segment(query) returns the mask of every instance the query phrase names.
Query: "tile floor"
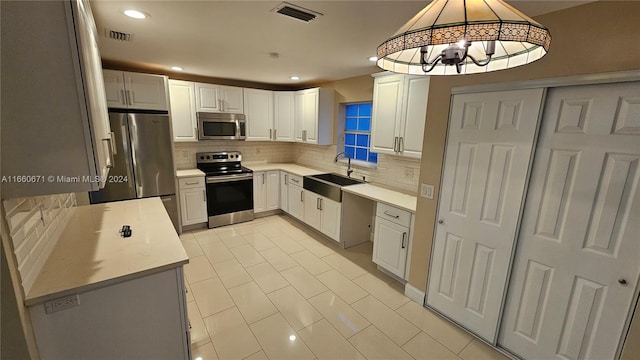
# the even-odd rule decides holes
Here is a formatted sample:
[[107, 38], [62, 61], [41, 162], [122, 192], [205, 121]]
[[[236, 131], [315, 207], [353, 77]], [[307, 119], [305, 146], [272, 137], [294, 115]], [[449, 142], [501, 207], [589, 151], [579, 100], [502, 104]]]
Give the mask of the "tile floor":
[[194, 359], [202, 360], [219, 359], [311, 359], [507, 359], [464, 332], [403, 295], [404, 286], [377, 270], [371, 261], [372, 243], [366, 243], [347, 249], [342, 249], [285, 215], [275, 215], [232, 226], [187, 232], [180, 236], [191, 261], [185, 268], [188, 291], [187, 296]]

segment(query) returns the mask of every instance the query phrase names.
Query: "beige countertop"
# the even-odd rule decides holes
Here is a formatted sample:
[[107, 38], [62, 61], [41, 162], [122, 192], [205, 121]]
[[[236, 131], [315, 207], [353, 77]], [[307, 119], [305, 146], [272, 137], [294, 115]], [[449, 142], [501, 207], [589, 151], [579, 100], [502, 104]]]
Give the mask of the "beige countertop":
[[[174, 268], [188, 263], [189, 259], [166, 211], [158, 197], [76, 207], [68, 224], [62, 231], [60, 238], [25, 298], [26, 305], [32, 305], [62, 296], [94, 289]], [[119, 235], [119, 231], [124, 224], [132, 226], [132, 237], [124, 238]]]
[[364, 197], [376, 201], [381, 202], [415, 213], [417, 204], [417, 197], [396, 191], [365, 183], [366, 184], [361, 184], [346, 186], [341, 189], [346, 192]]
[[254, 171], [282, 170], [299, 176], [315, 175], [316, 174], [325, 173], [328, 171], [323, 171], [295, 164], [289, 163], [243, 163], [244, 166]]
[[198, 169], [190, 169], [186, 170], [177, 170], [176, 173], [177, 178], [201, 177], [205, 176], [205, 173]]

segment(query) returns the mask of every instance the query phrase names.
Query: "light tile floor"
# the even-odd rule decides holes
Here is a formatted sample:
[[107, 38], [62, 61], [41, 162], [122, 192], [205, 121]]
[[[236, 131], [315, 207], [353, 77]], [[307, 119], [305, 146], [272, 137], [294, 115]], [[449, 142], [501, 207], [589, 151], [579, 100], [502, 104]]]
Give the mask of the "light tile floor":
[[278, 360], [285, 359], [389, 359], [472, 359], [503, 360], [507, 358], [403, 295], [403, 286], [377, 269], [371, 261], [372, 243], [366, 243], [345, 250], [285, 215], [275, 215], [240, 224], [213, 229], [199, 230], [184, 233], [181, 238], [191, 261], [185, 268], [188, 292], [187, 298], [192, 337], [193, 359], [201, 360], [262, 359]]

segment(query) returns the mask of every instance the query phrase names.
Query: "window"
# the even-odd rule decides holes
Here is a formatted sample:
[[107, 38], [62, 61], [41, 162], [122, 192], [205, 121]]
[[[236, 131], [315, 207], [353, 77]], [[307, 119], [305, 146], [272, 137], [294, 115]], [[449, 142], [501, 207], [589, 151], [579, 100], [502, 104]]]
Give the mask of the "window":
[[350, 158], [373, 163], [377, 163], [377, 153], [370, 152], [371, 128], [371, 118], [372, 102], [366, 103], [349, 104], [345, 105], [344, 150]]

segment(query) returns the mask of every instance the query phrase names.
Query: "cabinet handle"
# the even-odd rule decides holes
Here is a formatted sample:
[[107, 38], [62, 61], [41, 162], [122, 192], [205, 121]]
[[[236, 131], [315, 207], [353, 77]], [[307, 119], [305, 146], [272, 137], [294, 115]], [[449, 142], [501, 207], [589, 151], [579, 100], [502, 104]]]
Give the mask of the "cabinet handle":
[[402, 243], [402, 247], [403, 249], [406, 248], [406, 242], [407, 236], [407, 232], [404, 232], [403, 234]]
[[404, 150], [404, 139], [403, 137], [399, 137], [398, 153], [399, 152], [403, 152]]
[[129, 104], [127, 102], [127, 97], [125, 96], [125, 92], [122, 88], [120, 91], [122, 97], [122, 101], [125, 105]]
[[194, 182], [185, 182], [186, 185], [194, 185], [198, 184], [198, 181]]
[[324, 199], [320, 198], [319, 199], [319, 205], [320, 203], [319, 209], [322, 211], [323, 210], [322, 201]]
[[206, 202], [206, 192], [204, 188], [203, 191], [203, 202]]
[[271, 140], [275, 139], [273, 137], [273, 130], [271, 129], [269, 129], [269, 134], [270, 132], [269, 139]]
[[302, 139], [305, 143], [307, 140], [307, 132], [306, 130], [302, 130], [302, 138], [304, 139]]
[[288, 174], [285, 174], [284, 177], [284, 185], [287, 185], [288, 183]]
[[399, 215], [393, 214], [386, 211], [382, 212], [386, 215], [394, 218], [397, 219], [399, 218]]
[[265, 182], [265, 173], [263, 173], [262, 176], [262, 183], [264, 186]]
[[398, 152], [398, 137], [395, 137], [394, 140], [394, 147], [393, 151], [396, 152]]
[[296, 183], [300, 183], [299, 182], [297, 179], [293, 178], [292, 177], [291, 181]]
[[114, 155], [112, 149], [112, 139], [110, 138], [106, 138], [101, 140], [109, 143], [107, 145], [108, 149], [109, 160], [106, 166], [109, 169], [113, 168], [114, 164]]
[[273, 132], [273, 140], [276, 141], [277, 139], [277, 129], [274, 129]]
[[302, 190], [300, 193], [300, 201], [303, 202], [304, 202], [304, 196], [303, 198], [304, 193]]
[[316, 205], [317, 209], [320, 209], [320, 198], [317, 198]]
[[127, 90], [126, 91], [128, 100], [128, 104], [131, 105], [133, 105], [132, 97], [131, 95], [131, 91]]

